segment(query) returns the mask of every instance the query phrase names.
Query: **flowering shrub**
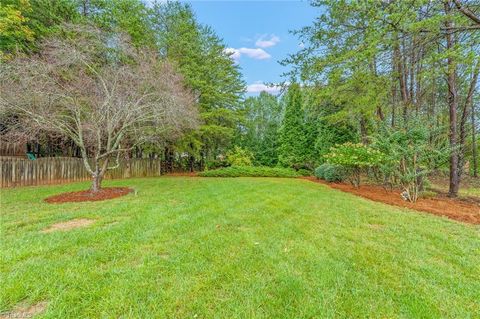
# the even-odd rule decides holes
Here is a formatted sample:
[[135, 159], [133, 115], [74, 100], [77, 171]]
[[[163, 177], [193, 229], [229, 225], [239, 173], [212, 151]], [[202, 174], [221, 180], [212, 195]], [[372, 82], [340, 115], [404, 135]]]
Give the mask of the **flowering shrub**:
[[383, 161], [385, 157], [383, 153], [370, 147], [360, 143], [353, 143], [350, 142], [335, 146], [330, 149], [330, 153], [324, 155], [324, 157], [328, 163], [344, 167], [351, 183], [357, 188], [360, 184], [360, 175], [363, 169], [365, 169], [377, 166]]

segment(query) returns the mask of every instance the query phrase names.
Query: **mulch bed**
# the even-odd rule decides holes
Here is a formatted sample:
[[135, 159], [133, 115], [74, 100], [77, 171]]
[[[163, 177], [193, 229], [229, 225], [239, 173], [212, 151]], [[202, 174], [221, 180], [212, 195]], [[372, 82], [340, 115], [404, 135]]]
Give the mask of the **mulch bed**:
[[100, 201], [119, 197], [124, 196], [128, 194], [134, 190], [127, 187], [112, 187], [110, 188], [102, 188], [99, 192], [95, 193], [91, 192], [91, 190], [72, 192], [64, 193], [52, 196], [45, 199], [45, 202], [50, 203], [58, 203], [75, 202], [96, 201]]
[[382, 186], [374, 185], [361, 185], [358, 189], [349, 184], [339, 183], [329, 183], [314, 177], [302, 177], [303, 179], [322, 184], [327, 185], [332, 188], [357, 195], [375, 201], [385, 203], [391, 205], [412, 209], [450, 218], [459, 221], [474, 224], [480, 224], [480, 204], [477, 200], [472, 198], [462, 199], [461, 198], [455, 199], [449, 198], [443, 195], [430, 198], [421, 198], [415, 204], [404, 200], [400, 196], [401, 190], [385, 190]]

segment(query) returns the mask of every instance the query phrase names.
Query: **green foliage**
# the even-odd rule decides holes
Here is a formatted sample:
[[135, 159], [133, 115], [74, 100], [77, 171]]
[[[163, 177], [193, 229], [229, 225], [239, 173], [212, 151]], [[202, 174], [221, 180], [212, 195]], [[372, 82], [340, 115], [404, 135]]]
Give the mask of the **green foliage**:
[[[378, 127], [388, 123], [391, 127], [408, 126], [409, 122], [420, 118], [424, 121], [434, 120], [431, 129], [441, 129], [444, 133], [442, 142], [431, 147], [441, 147], [450, 134], [451, 138], [451, 194], [455, 195], [464, 162], [473, 157], [470, 152], [473, 147], [468, 145], [469, 127], [478, 127], [478, 116], [467, 119], [478, 99], [478, 84], [476, 80], [480, 64], [479, 54], [480, 32], [471, 32], [472, 27], [478, 29], [480, 1], [364, 1], [313, 0], [312, 5], [320, 9], [312, 24], [295, 32], [305, 46], [296, 53], [284, 60], [283, 64], [292, 66], [289, 76], [310, 84], [317, 91], [320, 108], [330, 104], [335, 106], [334, 114], [329, 114], [333, 123], [340, 121], [349, 122], [365, 144], [379, 132]], [[323, 156], [326, 149], [320, 140], [319, 153]], [[457, 112], [457, 119], [450, 115]], [[451, 27], [454, 37], [449, 31]]]
[[317, 178], [325, 180], [329, 182], [341, 182], [345, 180], [347, 176], [347, 172], [346, 171], [342, 166], [338, 165], [333, 165], [328, 163], [324, 163], [315, 169], [315, 175]]
[[[400, 186], [404, 189], [407, 200], [415, 202], [423, 189], [423, 185], [428, 174], [448, 162], [449, 150], [446, 140], [441, 135], [439, 130], [429, 130], [425, 122], [415, 121], [410, 123], [409, 128], [392, 128], [387, 126], [383, 127], [375, 137], [374, 142], [374, 146], [384, 154], [384, 160], [379, 167], [380, 171], [385, 183], [396, 186]], [[443, 147], [441, 140], [444, 140]]]
[[239, 120], [238, 113], [229, 109], [220, 108], [218, 109], [213, 109], [209, 111], [203, 111], [201, 118], [203, 123], [200, 127], [198, 136], [199, 142], [202, 146], [201, 152], [206, 156], [207, 161], [214, 161], [218, 155], [224, 154], [224, 150], [230, 146], [231, 142], [235, 135], [235, 130], [236, 124]]
[[278, 161], [278, 130], [280, 126], [282, 113], [282, 107], [277, 98], [274, 96], [265, 92], [261, 92], [259, 96], [247, 98], [244, 102], [242, 112], [245, 116], [241, 125], [242, 129], [238, 131], [236, 143], [247, 149], [251, 150], [254, 155], [254, 164], [261, 166], [275, 166]]
[[307, 169], [302, 169], [304, 168], [300, 169], [296, 172], [301, 176], [310, 176], [312, 175], [312, 171]]
[[356, 142], [358, 139], [358, 134], [356, 128], [351, 125], [345, 120], [333, 121], [327, 117], [322, 117], [318, 120], [319, 124], [318, 133], [316, 137], [315, 146], [316, 149], [321, 162], [325, 161], [324, 156], [330, 152], [331, 147], [339, 144], [343, 144], [349, 142]]
[[327, 155], [332, 147], [339, 144], [343, 144], [349, 142], [355, 142], [356, 138], [356, 130], [348, 126], [321, 124], [317, 138], [315, 147], [318, 151], [319, 157], [322, 162], [325, 160], [324, 155]]
[[297, 84], [291, 84], [287, 92], [285, 112], [281, 127], [279, 133], [279, 147], [278, 151], [279, 155], [279, 163], [285, 166], [298, 168], [304, 165], [306, 154], [306, 137], [304, 125], [304, 117], [301, 87]]
[[[189, 159], [204, 162], [213, 161], [231, 147], [231, 143], [241, 123], [241, 117], [238, 111], [243, 98], [245, 87], [239, 65], [232, 60], [222, 39], [209, 27], [199, 23], [190, 5], [177, 2], [152, 1], [152, 6], [140, 0], [3, 0], [0, 9], [0, 58], [9, 56], [17, 50], [28, 52], [35, 51], [37, 39], [47, 36], [63, 37], [68, 36], [60, 26], [66, 23], [81, 24], [85, 23], [100, 28], [114, 39], [118, 33], [126, 34], [135, 46], [156, 51], [182, 74], [184, 83], [195, 95], [201, 114], [202, 124], [198, 131], [192, 132], [179, 141], [175, 139], [166, 141], [178, 152], [188, 153]], [[152, 148], [149, 144], [144, 148]]]
[[185, 152], [192, 156], [196, 159], [201, 159], [201, 149], [203, 145], [200, 140], [199, 136], [200, 132], [196, 130], [193, 131], [189, 132], [176, 141], [175, 148], [177, 152], [181, 153]]
[[348, 143], [341, 144], [331, 148], [330, 153], [324, 156], [328, 163], [342, 166], [346, 171], [352, 184], [357, 187], [360, 185], [360, 175], [363, 169], [377, 167], [385, 160], [385, 156], [382, 152], [360, 143], [352, 143], [348, 142]]
[[249, 151], [241, 148], [237, 146], [236, 146], [226, 154], [227, 158], [227, 162], [232, 166], [252, 166], [252, 164], [253, 154]]
[[152, 23], [154, 27], [157, 45], [163, 54], [171, 61], [175, 61], [189, 86], [194, 92], [198, 93], [201, 111], [209, 111], [220, 108], [232, 109], [239, 106], [245, 87], [239, 67], [225, 51], [227, 47], [210, 27], [202, 25], [197, 21], [190, 5], [177, 2], [168, 2], [166, 3], [156, 3], [152, 9]]
[[318, 154], [318, 150], [316, 147], [316, 141], [318, 137], [319, 133], [318, 126], [318, 118], [306, 110], [304, 110], [305, 117], [303, 127], [305, 137], [304, 146], [304, 153], [303, 166], [313, 171], [314, 168], [317, 164], [319, 158]]
[[215, 170], [221, 168], [229, 167], [229, 164], [224, 158], [220, 157], [213, 160], [208, 160], [206, 163], [205, 168], [207, 171], [210, 170]]
[[295, 170], [288, 168], [273, 167], [249, 166], [232, 166], [229, 167], [201, 172], [200, 171], [199, 176], [206, 177], [298, 177], [299, 175]]
[[177, 2], [157, 2], [151, 9], [150, 22], [154, 31], [155, 42], [160, 53], [176, 65], [183, 76], [187, 85], [198, 97], [198, 102], [203, 122], [200, 128], [199, 141], [202, 145], [201, 154], [207, 162], [215, 161], [217, 155], [223, 154], [229, 148], [238, 126], [240, 119], [237, 111], [243, 95], [245, 87], [239, 67], [226, 52], [226, 46], [223, 41], [210, 27], [200, 24], [197, 20], [190, 5]]
[[71, 23], [80, 21], [76, 1], [70, 0], [2, 0], [0, 8], [0, 55], [7, 57], [17, 51], [30, 52], [36, 50], [36, 41], [57, 31], [60, 25], [67, 22]]
[[[22, 6], [4, 5], [0, 6], [0, 52], [5, 58], [16, 49], [24, 50], [34, 41], [34, 33], [28, 25], [28, 18], [24, 17], [24, 12], [31, 10], [29, 2], [25, 1]], [[2, 58], [1, 54], [0, 59]]]
[[314, 175], [319, 179], [325, 179], [325, 171], [327, 166], [332, 164], [324, 163], [315, 169]]
[[137, 46], [155, 48], [155, 32], [150, 20], [150, 10], [141, 0], [94, 0], [87, 2], [85, 13], [89, 20], [93, 21], [103, 29], [113, 31], [120, 31], [126, 33], [130, 37], [133, 44]]

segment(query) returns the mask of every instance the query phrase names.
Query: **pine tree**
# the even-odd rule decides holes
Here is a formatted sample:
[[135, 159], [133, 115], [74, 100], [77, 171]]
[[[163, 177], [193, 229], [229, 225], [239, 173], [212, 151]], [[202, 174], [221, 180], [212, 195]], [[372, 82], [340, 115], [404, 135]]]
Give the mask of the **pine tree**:
[[199, 23], [190, 5], [177, 2], [157, 2], [152, 9], [152, 24], [155, 30], [159, 50], [168, 60], [176, 64], [188, 87], [197, 95], [202, 121], [199, 134], [192, 132], [191, 140], [196, 140], [195, 144], [202, 147], [197, 153], [207, 161], [214, 160], [217, 155], [225, 152], [231, 142], [238, 124], [238, 115], [236, 111], [242, 101], [245, 86], [239, 66], [234, 62], [226, 51], [226, 46], [222, 39], [209, 27]]
[[279, 134], [279, 147], [278, 151], [279, 155], [279, 163], [285, 166], [299, 168], [304, 164], [306, 156], [306, 137], [304, 123], [304, 112], [302, 106], [302, 95], [300, 87], [298, 84], [291, 84], [288, 90], [287, 95], [285, 112]]
[[282, 106], [276, 96], [263, 91], [257, 96], [249, 97], [243, 102], [244, 107], [241, 112], [245, 114], [242, 130], [238, 130], [236, 143], [245, 148], [250, 150], [254, 155], [254, 164], [264, 166], [275, 166], [278, 161], [278, 133], [282, 118]]

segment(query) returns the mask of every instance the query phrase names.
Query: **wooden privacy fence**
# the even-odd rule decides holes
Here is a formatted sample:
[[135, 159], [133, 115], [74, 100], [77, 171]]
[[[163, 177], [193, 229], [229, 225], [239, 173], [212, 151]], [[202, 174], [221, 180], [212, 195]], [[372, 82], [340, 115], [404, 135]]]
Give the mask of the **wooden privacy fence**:
[[[81, 158], [54, 157], [46, 158], [39, 158], [35, 160], [30, 160], [22, 158], [6, 157], [0, 157], [0, 187], [28, 186], [35, 185], [56, 184], [61, 183], [90, 180], [92, 178], [85, 168]], [[113, 170], [108, 171], [106, 175], [106, 179], [117, 179], [133, 177], [152, 177], [161, 175], [161, 163], [160, 159], [133, 159], [122, 161], [119, 167]]]

